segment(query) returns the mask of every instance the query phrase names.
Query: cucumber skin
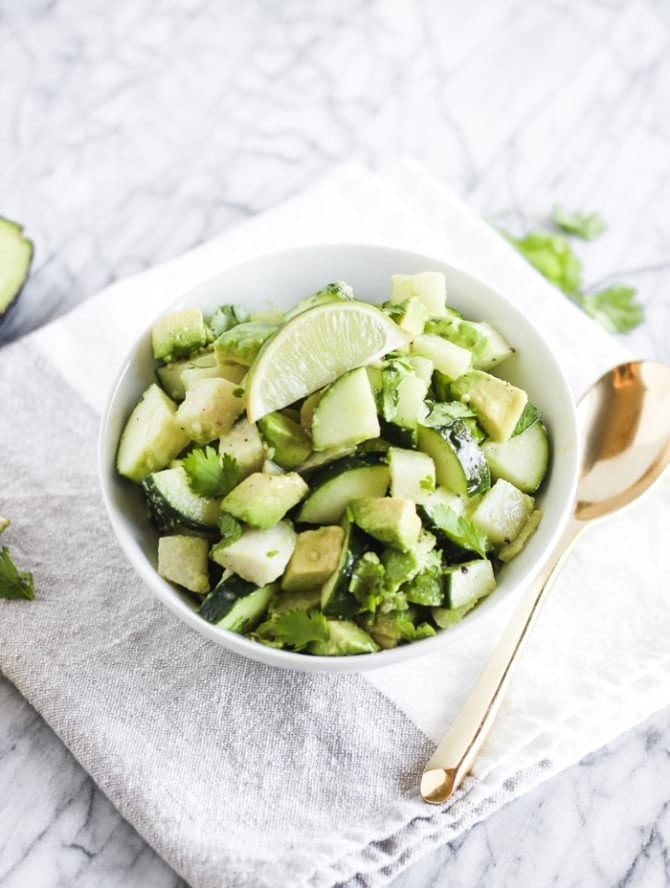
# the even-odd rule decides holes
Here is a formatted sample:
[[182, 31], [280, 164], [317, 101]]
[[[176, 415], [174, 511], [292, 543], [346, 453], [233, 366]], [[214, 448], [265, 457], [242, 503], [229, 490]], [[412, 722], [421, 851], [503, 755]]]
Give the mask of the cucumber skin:
[[190, 518], [172, 507], [162, 494], [151, 475], [147, 475], [143, 480], [141, 485], [145, 494], [149, 513], [152, 521], [157, 530], [162, 534], [171, 532], [180, 528], [187, 528], [208, 536], [217, 533], [217, 527], [203, 524]]
[[340, 561], [334, 575], [327, 581], [322, 590], [321, 606], [323, 613], [329, 616], [352, 617], [358, 609], [358, 603], [354, 597], [349, 591], [349, 586], [355, 562], [372, 546], [366, 536], [357, 528], [351, 524], [345, 530], [346, 534]]
[[254, 591], [257, 587], [253, 584], [237, 576], [233, 575], [216, 586], [203, 601], [198, 610], [198, 614], [210, 623], [218, 623], [231, 609], [237, 600]]

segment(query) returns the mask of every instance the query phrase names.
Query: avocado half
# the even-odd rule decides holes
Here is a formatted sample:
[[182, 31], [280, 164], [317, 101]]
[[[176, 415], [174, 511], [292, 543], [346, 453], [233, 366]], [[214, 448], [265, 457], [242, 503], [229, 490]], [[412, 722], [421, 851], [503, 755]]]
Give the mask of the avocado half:
[[10, 220], [0, 217], [0, 325], [7, 316], [10, 310], [16, 303], [29, 274], [33, 253], [33, 243], [23, 236], [23, 226]]

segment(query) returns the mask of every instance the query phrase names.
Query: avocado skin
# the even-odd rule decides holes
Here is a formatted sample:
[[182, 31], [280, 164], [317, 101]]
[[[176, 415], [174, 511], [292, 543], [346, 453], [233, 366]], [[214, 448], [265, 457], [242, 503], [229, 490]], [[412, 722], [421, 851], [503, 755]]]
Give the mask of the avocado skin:
[[4, 242], [9, 243], [18, 241], [23, 248], [22, 265], [18, 280], [11, 284], [8, 292], [3, 294], [2, 289], [2, 281], [0, 277], [0, 326], [5, 322], [17, 304], [30, 274], [34, 252], [33, 242], [23, 236], [23, 226], [4, 217], [0, 216], [0, 246]]

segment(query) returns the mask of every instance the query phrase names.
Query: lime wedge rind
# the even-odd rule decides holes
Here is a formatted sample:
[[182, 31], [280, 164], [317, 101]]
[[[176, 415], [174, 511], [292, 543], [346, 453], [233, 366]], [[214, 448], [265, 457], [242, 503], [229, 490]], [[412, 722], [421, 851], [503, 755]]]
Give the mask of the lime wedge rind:
[[346, 372], [376, 360], [392, 350], [405, 347], [410, 340], [409, 336], [376, 307], [357, 301], [322, 304], [299, 314], [290, 320], [263, 346], [249, 372], [246, 390], [248, 418], [253, 423], [266, 414], [283, 408], [334, 381]]

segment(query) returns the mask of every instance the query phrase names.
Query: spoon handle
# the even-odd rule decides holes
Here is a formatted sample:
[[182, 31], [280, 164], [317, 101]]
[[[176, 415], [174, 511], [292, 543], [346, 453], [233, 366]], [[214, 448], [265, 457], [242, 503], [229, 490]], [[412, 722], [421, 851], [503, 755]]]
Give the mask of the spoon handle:
[[485, 668], [458, 715], [426, 766], [421, 781], [421, 795], [427, 803], [441, 804], [451, 797], [469, 771], [496, 717], [524, 642], [539, 612], [539, 606], [556, 578], [563, 563], [583, 527], [582, 523], [572, 520], [547, 564], [535, 580], [524, 593], [511, 619]]

